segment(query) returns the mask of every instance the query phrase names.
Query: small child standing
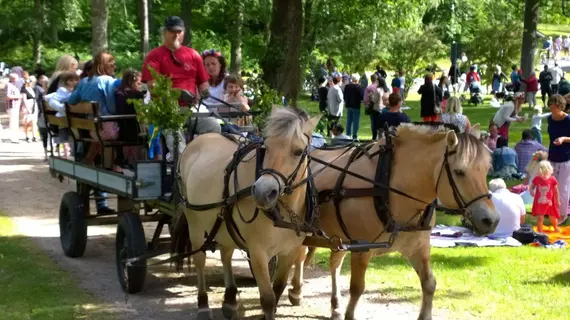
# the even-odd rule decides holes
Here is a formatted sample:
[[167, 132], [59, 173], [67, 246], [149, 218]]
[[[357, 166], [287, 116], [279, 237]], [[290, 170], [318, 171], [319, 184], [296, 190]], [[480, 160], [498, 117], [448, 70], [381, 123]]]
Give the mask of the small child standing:
[[538, 217], [537, 232], [543, 232], [544, 215], [548, 215], [555, 232], [559, 232], [558, 224], [558, 220], [560, 216], [559, 211], [559, 196], [558, 183], [556, 179], [553, 175], [553, 168], [549, 161], [544, 160], [539, 163], [538, 173], [531, 182], [530, 193], [534, 198], [532, 210], [532, 215]]
[[552, 114], [550, 113], [542, 113], [542, 107], [540, 106], [536, 106], [532, 109], [534, 110], [534, 114], [531, 119], [531, 131], [533, 139], [542, 144], [542, 133], [541, 131], [542, 119], [547, 117]]
[[[65, 117], [65, 104], [80, 79], [78, 75], [74, 72], [65, 72], [60, 74], [60, 86], [56, 92], [46, 95], [45, 98], [50, 108], [57, 111], [56, 117]], [[59, 144], [63, 144], [64, 150], [64, 158], [68, 158], [70, 149], [69, 142], [69, 129], [61, 127], [58, 129], [59, 139]]]

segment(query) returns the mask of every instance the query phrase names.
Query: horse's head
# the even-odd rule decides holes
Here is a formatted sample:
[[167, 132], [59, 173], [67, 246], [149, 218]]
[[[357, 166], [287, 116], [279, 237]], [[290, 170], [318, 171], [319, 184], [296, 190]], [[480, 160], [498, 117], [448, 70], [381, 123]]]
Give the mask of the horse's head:
[[[462, 213], [466, 219], [470, 220], [476, 232], [480, 234], [489, 234], [494, 232], [499, 221], [499, 215], [493, 204], [487, 187], [486, 178], [491, 162], [491, 155], [488, 148], [478, 139], [480, 132], [477, 125], [468, 133], [459, 134], [442, 126], [436, 126], [404, 124], [397, 129], [398, 136], [395, 142], [401, 145], [395, 149], [405, 148], [401, 151], [405, 154], [414, 154], [426, 165], [423, 169], [419, 167], [416, 171], [426, 170], [434, 174], [429, 178], [435, 189], [435, 195], [444, 206]], [[428, 152], [420, 153], [423, 149], [429, 150]], [[425, 181], [421, 183], [429, 183]]]
[[469, 133], [457, 134], [453, 131], [447, 131], [445, 139], [445, 147], [442, 166], [438, 173], [436, 188], [438, 197], [443, 205], [452, 209], [460, 209], [466, 219], [470, 220], [476, 232], [480, 234], [489, 234], [494, 232], [498, 224], [500, 217], [491, 200], [486, 181], [486, 177], [491, 163], [490, 152], [479, 139], [479, 130], [476, 128]]
[[306, 120], [295, 110], [290, 108], [278, 108], [274, 107], [264, 130], [264, 142], [266, 150], [261, 177], [252, 185], [252, 195], [259, 208], [268, 210], [275, 206], [280, 195], [292, 193], [291, 187], [297, 182], [306, 176], [310, 137], [320, 118], [319, 116]]

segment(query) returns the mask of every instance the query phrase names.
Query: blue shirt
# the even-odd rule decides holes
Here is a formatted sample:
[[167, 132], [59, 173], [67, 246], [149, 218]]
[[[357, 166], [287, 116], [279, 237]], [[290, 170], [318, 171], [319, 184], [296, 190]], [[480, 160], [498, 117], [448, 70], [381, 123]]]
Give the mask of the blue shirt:
[[517, 84], [520, 83], [520, 77], [516, 70], [513, 70], [510, 76], [511, 77], [511, 81], [513, 84]]
[[110, 76], [105, 75], [103, 76], [93, 76], [91, 79], [87, 78], [82, 79], [69, 98], [68, 103], [71, 104], [76, 104], [83, 101], [93, 101], [99, 103], [99, 115], [112, 115], [116, 114], [114, 92], [114, 85], [115, 79]]
[[500, 170], [506, 166], [511, 166], [518, 170], [518, 157], [516, 152], [513, 148], [507, 147], [501, 147], [503, 148], [498, 148], [493, 152], [492, 156], [493, 168], [495, 172]]
[[570, 161], [570, 144], [564, 143], [558, 146], [553, 143], [557, 138], [562, 137], [570, 137], [570, 116], [558, 121], [553, 120], [551, 115], [547, 118], [548, 122], [548, 132], [550, 139], [549, 152], [548, 159], [552, 162], [560, 163]]

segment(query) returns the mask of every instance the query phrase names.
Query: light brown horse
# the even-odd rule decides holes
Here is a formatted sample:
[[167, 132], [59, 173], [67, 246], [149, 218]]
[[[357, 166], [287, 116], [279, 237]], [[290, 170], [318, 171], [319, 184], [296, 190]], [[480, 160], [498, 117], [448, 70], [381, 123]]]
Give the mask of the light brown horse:
[[[437, 198], [447, 208], [459, 208], [450, 180], [456, 185], [459, 196], [465, 201], [474, 228], [481, 234], [493, 233], [500, 219], [489, 197], [478, 198], [488, 193], [486, 176], [490, 163], [490, 153], [478, 139], [478, 127], [469, 134], [458, 134], [446, 128], [421, 125], [404, 124], [397, 128], [394, 147], [390, 186], [407, 194], [420, 199], [423, 203], [391, 192], [389, 196], [389, 209], [397, 224], [403, 226], [416, 223], [427, 205]], [[397, 251], [405, 257], [416, 271], [421, 281], [422, 301], [419, 319], [432, 319], [432, 305], [436, 283], [430, 264], [430, 231], [400, 232], [390, 249], [377, 249], [366, 252], [352, 252], [351, 258], [350, 299], [344, 315], [339, 302], [341, 296], [338, 281], [341, 265], [347, 252], [330, 252], [330, 267], [332, 278], [331, 310], [333, 319], [354, 319], [355, 308], [365, 288], [365, 273], [371, 257]], [[350, 235], [353, 239], [375, 242], [388, 241], [389, 232], [382, 232], [384, 227], [376, 213], [372, 197], [360, 198], [345, 198], [340, 204], [340, 211]], [[330, 236], [337, 236], [347, 242], [347, 237], [337, 219], [334, 205], [330, 201], [320, 206], [321, 228]], [[292, 304], [299, 305], [301, 301], [302, 270], [307, 248], [303, 248], [298, 257], [289, 297]], [[349, 171], [374, 179], [378, 157], [371, 159], [363, 155], [350, 166]], [[331, 190], [336, 183], [339, 171], [328, 168], [314, 178], [318, 190]], [[312, 157], [330, 162], [339, 156], [343, 150], [331, 151], [316, 150], [311, 153]], [[344, 182], [343, 188], [368, 188], [372, 184], [348, 175]], [[341, 168], [346, 164], [349, 152], [333, 162]], [[448, 177], [444, 163], [447, 151], [451, 179]], [[318, 171], [323, 165], [311, 162], [312, 173]], [[372, 153], [380, 147], [376, 145], [368, 152]], [[430, 223], [431, 228], [435, 223], [435, 214]]]
[[[287, 277], [301, 247], [305, 236], [298, 236], [293, 230], [276, 228], [268, 217], [260, 212], [256, 218], [252, 219], [257, 205], [254, 199], [274, 203], [278, 200], [304, 219], [306, 187], [302, 185], [284, 195], [285, 188], [306, 177], [308, 164], [307, 157], [311, 134], [320, 117], [313, 118], [307, 121], [301, 118], [296, 111], [288, 108], [274, 109], [264, 131], [266, 152], [263, 163], [264, 174], [256, 181], [256, 150], [247, 153], [239, 163], [229, 179], [229, 195], [233, 195], [242, 189], [251, 187], [252, 195], [241, 199], [233, 206], [232, 217], [249, 251], [252, 268], [260, 293], [260, 300], [265, 319], [274, 319], [277, 302], [287, 284]], [[219, 134], [203, 134], [190, 143], [180, 157], [179, 167], [181, 179], [181, 192], [192, 206], [222, 202], [224, 185], [224, 171], [238, 149], [237, 143]], [[189, 238], [192, 251], [200, 248], [204, 242], [204, 232], [210, 233], [220, 212], [220, 207], [203, 210], [184, 208], [184, 214], [177, 219], [172, 238], [175, 248], [180, 254], [185, 251]], [[222, 310], [225, 317], [236, 318], [238, 308], [236, 298], [237, 288], [231, 266], [233, 252], [237, 247], [224, 221], [215, 237], [216, 242], [220, 250], [226, 290]], [[198, 289], [198, 319], [212, 319], [212, 313], [209, 306], [204, 271], [206, 256], [204, 252], [199, 252], [191, 256], [197, 271]], [[272, 285], [268, 268], [268, 263], [272, 257], [278, 255], [278, 264]], [[266, 181], [274, 181], [284, 176], [287, 181], [280, 181], [280, 185], [274, 188]], [[291, 221], [290, 217], [282, 210], [284, 221]]]

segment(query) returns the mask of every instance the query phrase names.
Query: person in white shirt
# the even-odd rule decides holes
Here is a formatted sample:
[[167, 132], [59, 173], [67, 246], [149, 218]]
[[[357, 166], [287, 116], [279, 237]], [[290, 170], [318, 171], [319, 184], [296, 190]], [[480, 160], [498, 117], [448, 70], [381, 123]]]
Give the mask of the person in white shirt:
[[489, 182], [489, 189], [492, 193], [492, 200], [495, 207], [500, 216], [499, 223], [494, 233], [488, 237], [495, 238], [504, 238], [512, 236], [513, 232], [520, 229], [521, 224], [525, 222], [526, 209], [522, 198], [518, 195], [511, 192], [507, 189], [505, 181], [502, 179], [494, 179]]
[[517, 113], [520, 110], [516, 110], [514, 102], [512, 97], [508, 97], [504, 100], [507, 101], [502, 105], [500, 107], [495, 114], [492, 121], [497, 127], [500, 135], [507, 139], [507, 143], [508, 141], [510, 122], [521, 122], [525, 120], [524, 118], [518, 116]]
[[567, 35], [563, 40], [563, 47], [564, 53], [567, 59], [570, 54], [570, 36]]
[[341, 77], [336, 75], [333, 79], [333, 86], [329, 88], [327, 96], [328, 112], [328, 117], [331, 124], [327, 131], [327, 135], [330, 135], [330, 130], [334, 124], [336, 124], [342, 116], [344, 107], [344, 100], [343, 93], [340, 87]]
[[558, 93], [559, 83], [564, 74], [563, 70], [559, 67], [557, 63], [555, 63], [553, 68], [549, 69], [550, 74], [551, 72], [552, 77], [551, 84], [552, 94], [556, 94]]

